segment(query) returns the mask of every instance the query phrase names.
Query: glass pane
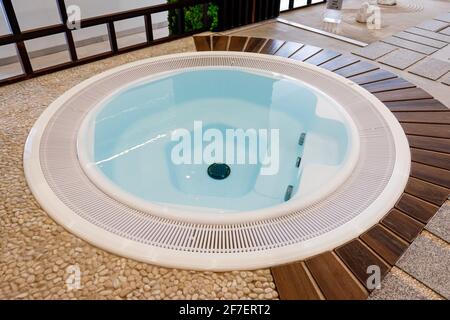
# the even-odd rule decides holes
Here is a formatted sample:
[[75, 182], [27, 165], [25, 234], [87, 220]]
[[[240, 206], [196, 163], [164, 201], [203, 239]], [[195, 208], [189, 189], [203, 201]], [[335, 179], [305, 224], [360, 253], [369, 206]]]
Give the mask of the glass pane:
[[116, 32], [118, 47], [123, 48], [134, 45], [147, 42], [146, 35], [144, 17], [137, 17], [135, 18], [118, 21], [114, 23]]
[[312, 0], [311, 4], [312, 3], [313, 4], [325, 2], [325, 0]]
[[42, 69], [51, 66], [56, 65], [70, 61], [70, 56], [68, 50], [65, 34], [58, 34], [25, 41], [25, 45], [28, 53], [30, 57], [31, 63], [34, 70]]
[[0, 35], [4, 35], [12, 33], [11, 32], [9, 28], [9, 26], [6, 19], [6, 15], [4, 11], [4, 9], [2, 5], [2, 2], [0, 2]]
[[303, 7], [301, 6], [306, 6], [307, 4], [307, 0], [294, 0], [294, 8]]
[[82, 18], [88, 18], [96, 16], [114, 13], [139, 8], [161, 4], [167, 3], [167, 0], [113, 0], [115, 1], [107, 0], [66, 0], [66, 6], [73, 5], [79, 6], [81, 10], [81, 14]]
[[25, 30], [33, 29], [56, 24], [60, 24], [61, 22], [57, 5], [55, 0], [41, 0], [37, 1], [23, 0], [14, 0], [12, 1], [19, 24], [22, 31]]
[[151, 15], [152, 20], [153, 34], [154, 40], [163, 38], [168, 37], [170, 33], [169, 30], [168, 15], [168, 11], [158, 13], [154, 14]]
[[280, 7], [280, 11], [288, 10], [289, 8], [289, 4], [290, 0], [281, 0]]
[[74, 40], [77, 52], [78, 58], [82, 59], [91, 56], [102, 53], [111, 51], [108, 33], [106, 25], [101, 25], [92, 27], [85, 28], [78, 30], [73, 30], [72, 33]]
[[18, 56], [17, 51], [15, 44], [0, 46], [0, 80], [12, 77], [19, 75], [23, 73], [22, 67]]

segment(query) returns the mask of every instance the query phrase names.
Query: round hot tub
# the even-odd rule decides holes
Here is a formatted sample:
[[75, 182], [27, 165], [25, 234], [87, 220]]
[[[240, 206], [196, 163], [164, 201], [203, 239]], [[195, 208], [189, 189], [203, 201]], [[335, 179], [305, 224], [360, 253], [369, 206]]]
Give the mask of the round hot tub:
[[139, 260], [171, 267], [211, 270], [249, 269], [269, 266], [305, 258], [333, 248], [357, 236], [375, 224], [393, 206], [405, 187], [409, 175], [410, 159], [408, 143], [399, 124], [383, 104], [365, 90], [348, 80], [314, 66], [282, 58], [243, 53], [209, 52], [166, 56], [128, 64], [96, 76], [71, 89], [52, 104], [38, 120], [27, 141], [24, 158], [26, 178], [35, 196], [47, 212], [70, 231], [104, 249]]
[[325, 197], [347, 179], [357, 162], [359, 153], [359, 138], [355, 124], [342, 106], [324, 93], [300, 80], [270, 72], [228, 67], [214, 68], [206, 67], [159, 74], [121, 88], [92, 109], [82, 124], [78, 138], [78, 154], [84, 171], [101, 190], [127, 204], [140, 210], [189, 222], [210, 223], [241, 222], [283, 215], [289, 207], [297, 210]]

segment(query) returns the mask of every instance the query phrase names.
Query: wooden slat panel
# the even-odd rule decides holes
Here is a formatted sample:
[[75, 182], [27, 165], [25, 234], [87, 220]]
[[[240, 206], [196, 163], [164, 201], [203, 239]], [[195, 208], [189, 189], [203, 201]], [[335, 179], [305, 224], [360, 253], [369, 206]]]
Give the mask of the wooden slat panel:
[[450, 171], [444, 169], [438, 168], [420, 163], [412, 162], [411, 167], [411, 176], [433, 183], [450, 189]]
[[440, 138], [429, 137], [423, 136], [407, 135], [408, 141], [411, 147], [427, 150], [446, 153], [450, 153], [450, 139]]
[[396, 208], [416, 219], [424, 223], [426, 223], [432, 218], [439, 208], [439, 207], [415, 197], [404, 193], [398, 202], [395, 207]]
[[406, 134], [424, 136], [440, 138], [445, 138], [450, 139], [450, 125], [440, 124], [435, 124], [429, 125], [431, 124], [408, 123], [402, 122], [401, 125]]
[[408, 88], [410, 89], [405, 89], [390, 91], [376, 93], [374, 94], [377, 98], [383, 102], [395, 101], [416, 100], [425, 99], [429, 99], [434, 98], [425, 91], [419, 88]]
[[368, 295], [366, 291], [361, 286], [348, 272], [331, 252], [326, 252], [308, 260], [305, 262], [309, 270], [320, 288], [326, 299], [330, 299], [334, 300], [339, 299], [343, 300], [346, 299], [366, 299]]
[[408, 244], [397, 237], [379, 225], [376, 225], [362, 235], [361, 234], [361, 239], [373, 250], [391, 265], [395, 265], [395, 264], [400, 257], [406, 250], [408, 248]]
[[291, 57], [293, 59], [299, 61], [303, 61], [307, 59], [320, 52], [323, 49], [313, 46], [309, 45], [305, 45]]
[[300, 262], [296, 262], [271, 268], [271, 270], [278, 293], [282, 300], [319, 300], [321, 297], [303, 266]]
[[422, 199], [432, 203], [440, 207], [447, 199], [450, 194], [450, 189], [435, 185], [419, 179], [410, 176], [406, 187], [404, 191], [415, 196]]
[[378, 67], [370, 63], [363, 61], [359, 62], [351, 65], [344, 68], [342, 68], [334, 72], [344, 77], [350, 78], [351, 77], [362, 74], [379, 69]]
[[400, 111], [447, 111], [448, 109], [441, 103], [437, 100], [433, 99], [425, 99], [423, 100], [399, 101], [391, 102], [387, 102], [383, 103], [393, 112]]
[[348, 78], [351, 80], [356, 83], [360, 85], [381, 81], [389, 79], [397, 78], [398, 77], [394, 74], [385, 70], [380, 69], [376, 69], [376, 70], [368, 72], [363, 74], [350, 77]]
[[211, 37], [209, 36], [195, 36], [194, 39], [194, 41], [197, 51], [210, 51], [211, 49]]
[[230, 40], [230, 42], [228, 50], [231, 51], [243, 51], [243, 50], [248, 38], [247, 37], [237, 36], [232, 36]]
[[332, 71], [338, 70], [339, 69], [350, 65], [356, 63], [360, 61], [358, 58], [350, 55], [342, 55], [342, 56], [327, 62], [321, 65], [322, 68]]
[[261, 38], [257, 38], [253, 37], [251, 38], [250, 38], [245, 49], [246, 52], [251, 52], [256, 53], [260, 51], [266, 40], [267, 39]]
[[291, 56], [292, 55], [303, 46], [303, 44], [294, 42], [290, 42], [288, 41], [274, 54], [277, 56], [286, 57], [286, 58]]
[[401, 78], [393, 78], [395, 79], [391, 79], [377, 82], [364, 85], [361, 86], [365, 88], [365, 89], [372, 93], [376, 93], [380, 92], [389, 91], [408, 88], [413, 88], [416, 86], [415, 85]]
[[438, 111], [436, 112], [394, 112], [394, 114], [400, 122], [413, 122], [419, 123], [442, 124], [450, 124], [450, 111]]
[[284, 41], [272, 39], [269, 39], [261, 50], [260, 53], [267, 54], [273, 54], [280, 49], [280, 47], [286, 42]]
[[358, 279], [367, 289], [367, 279], [371, 275], [367, 273], [367, 268], [372, 265], [380, 267], [381, 274], [382, 278], [388, 272], [391, 267], [374, 254], [373, 254], [360, 240], [356, 239], [334, 250], [341, 259]]
[[212, 39], [212, 43], [213, 43], [212, 47], [214, 51], [226, 51], [227, 49], [229, 38], [228, 36], [213, 36]]
[[337, 52], [330, 50], [325, 49], [310, 58], [306, 59], [305, 62], [318, 66], [336, 58], [340, 56], [341, 54]]
[[406, 240], [406, 241], [411, 242], [417, 237], [424, 227], [424, 224], [421, 223], [398, 210], [392, 209], [389, 214], [385, 216], [381, 222], [383, 225]]
[[412, 161], [444, 169], [450, 170], [450, 155], [448, 154], [440, 153], [419, 149], [414, 148], [410, 148]]

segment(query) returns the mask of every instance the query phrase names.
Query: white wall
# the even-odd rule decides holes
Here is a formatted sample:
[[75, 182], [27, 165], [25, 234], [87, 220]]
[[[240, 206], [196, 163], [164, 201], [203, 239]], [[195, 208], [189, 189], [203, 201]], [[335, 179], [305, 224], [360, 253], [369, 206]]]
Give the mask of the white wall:
[[[12, 0], [20, 26], [22, 30], [26, 30], [45, 26], [60, 23], [60, 20], [55, 0]], [[142, 7], [166, 3], [166, 0], [66, 0], [66, 5], [78, 5], [81, 9], [82, 18], [87, 18]], [[64, 44], [63, 36], [43, 38], [27, 43], [27, 50], [34, 51]], [[143, 26], [143, 18], [127, 20], [120, 23], [116, 24], [116, 31], [119, 32]], [[94, 28], [77, 33], [76, 40], [81, 40], [90, 38], [100, 36], [105, 34], [105, 28]], [[161, 23], [167, 20], [167, 13], [152, 14], [152, 20], [153, 24]], [[0, 47], [0, 58], [8, 57], [15, 54], [14, 48], [10, 46], [8, 48]], [[4, 19], [0, 17], [0, 35], [9, 33], [8, 27]]]

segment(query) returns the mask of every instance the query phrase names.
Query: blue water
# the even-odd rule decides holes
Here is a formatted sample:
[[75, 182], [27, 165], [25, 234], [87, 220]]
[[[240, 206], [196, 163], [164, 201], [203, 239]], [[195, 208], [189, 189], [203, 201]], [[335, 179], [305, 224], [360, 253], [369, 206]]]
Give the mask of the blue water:
[[[132, 87], [116, 95], [105, 104], [95, 118], [94, 161], [106, 177], [125, 191], [145, 200], [153, 202], [237, 211], [251, 210], [275, 205], [284, 202], [286, 190], [289, 185], [294, 186], [294, 196], [308, 193], [314, 184], [324, 183], [337, 171], [344, 161], [347, 147], [347, 130], [335, 111], [330, 112], [335, 116], [323, 117], [317, 113], [318, 96], [314, 91], [296, 81], [250, 73], [245, 71], [221, 69], [207, 69], [181, 72], [157, 80]], [[209, 163], [191, 164], [175, 164], [172, 160], [172, 151], [179, 142], [170, 140], [172, 132], [182, 129], [193, 134], [195, 121], [202, 121], [203, 131], [214, 129], [225, 135], [228, 129], [279, 129], [279, 170], [274, 175], [262, 175], [262, 169], [267, 166], [260, 162], [249, 164], [248, 158], [245, 164], [227, 163], [231, 169], [231, 175], [223, 180], [214, 180], [206, 174]], [[248, 155], [249, 140], [236, 144], [235, 154], [240, 151]], [[191, 141], [191, 155], [204, 151], [205, 143], [199, 148]], [[299, 136], [303, 132], [307, 133], [304, 145], [298, 145]], [[300, 168], [295, 167], [297, 156], [303, 157]], [[319, 171], [308, 173], [308, 168]], [[313, 176], [302, 182], [304, 176]]]

